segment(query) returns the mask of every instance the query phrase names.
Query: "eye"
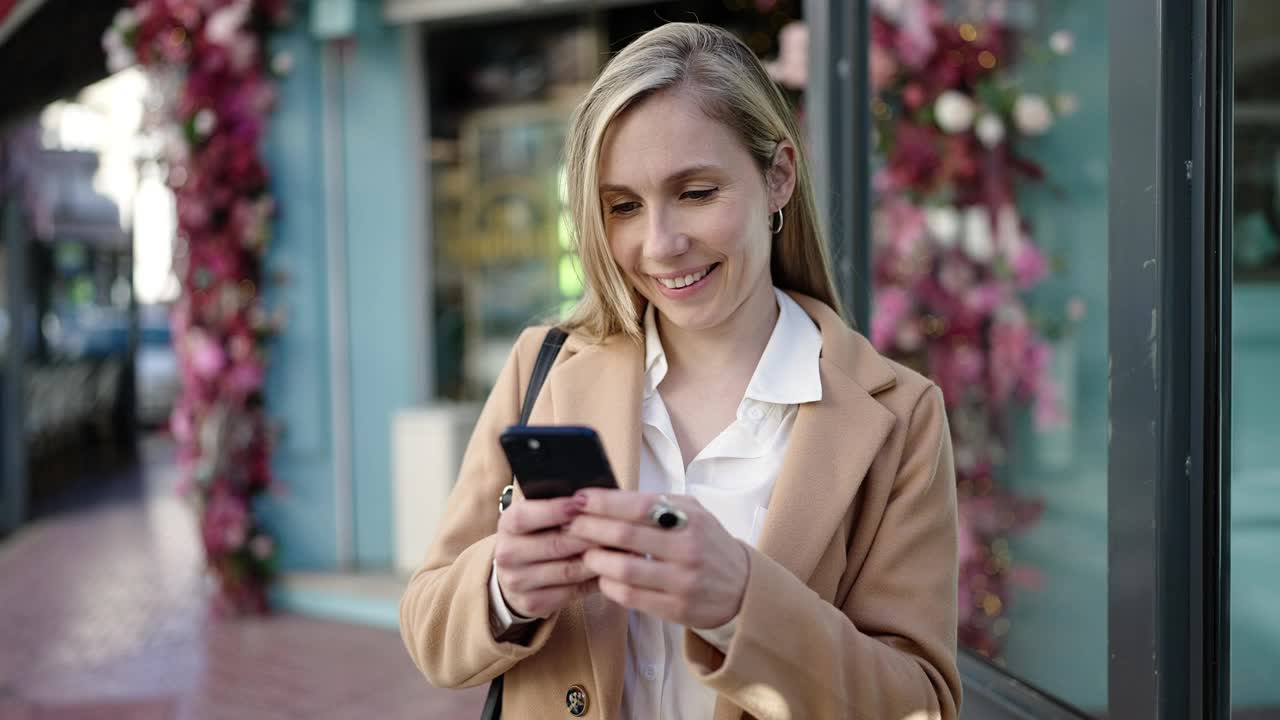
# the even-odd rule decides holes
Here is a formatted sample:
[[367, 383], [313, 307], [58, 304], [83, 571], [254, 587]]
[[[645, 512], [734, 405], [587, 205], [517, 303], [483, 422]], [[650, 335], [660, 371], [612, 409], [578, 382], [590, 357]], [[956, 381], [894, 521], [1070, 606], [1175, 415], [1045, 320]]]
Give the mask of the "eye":
[[708, 188], [710, 189], [698, 190], [689, 190], [681, 194], [681, 199], [700, 200], [704, 200], [710, 198], [714, 193], [718, 191], [718, 188]]
[[610, 214], [616, 216], [627, 215], [632, 213], [639, 208], [639, 203], [634, 201], [629, 201], [610, 206]]

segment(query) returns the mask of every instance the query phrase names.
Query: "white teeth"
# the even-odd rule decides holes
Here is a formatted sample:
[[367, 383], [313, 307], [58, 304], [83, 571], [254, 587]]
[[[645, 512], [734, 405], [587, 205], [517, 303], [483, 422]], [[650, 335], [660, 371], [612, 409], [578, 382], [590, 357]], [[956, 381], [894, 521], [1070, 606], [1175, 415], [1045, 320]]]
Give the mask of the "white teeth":
[[677, 289], [689, 286], [697, 282], [707, 275], [710, 270], [710, 267], [699, 272], [676, 278], [657, 278], [663, 285], [670, 289]]

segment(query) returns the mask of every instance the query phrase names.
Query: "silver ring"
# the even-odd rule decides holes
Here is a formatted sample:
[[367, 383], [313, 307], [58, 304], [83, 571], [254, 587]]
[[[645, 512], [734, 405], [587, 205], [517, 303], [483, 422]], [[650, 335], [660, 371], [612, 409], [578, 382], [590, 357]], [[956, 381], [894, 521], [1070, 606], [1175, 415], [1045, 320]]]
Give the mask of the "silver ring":
[[649, 518], [654, 525], [663, 530], [670, 530], [683, 528], [687, 523], [687, 515], [682, 511], [672, 505], [667, 496], [659, 496], [658, 501], [650, 508]]

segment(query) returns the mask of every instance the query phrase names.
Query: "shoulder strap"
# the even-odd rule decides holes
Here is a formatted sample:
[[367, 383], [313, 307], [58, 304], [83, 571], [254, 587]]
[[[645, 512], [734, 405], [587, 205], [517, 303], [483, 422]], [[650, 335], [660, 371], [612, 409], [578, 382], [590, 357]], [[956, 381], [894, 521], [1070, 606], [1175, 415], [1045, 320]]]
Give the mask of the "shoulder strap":
[[554, 363], [567, 336], [566, 332], [558, 327], [553, 327], [547, 332], [534, 365], [530, 380], [523, 403], [520, 418], [520, 425], [526, 425], [537, 397], [548, 373]]
[[[552, 366], [567, 336], [566, 332], [557, 327], [552, 327], [545, 337], [534, 365], [522, 407], [519, 424], [523, 425], [527, 423], [537, 397], [548, 373]], [[505, 676], [499, 675], [491, 681], [481, 716], [482, 720], [500, 720]], [[511, 502], [510, 486], [507, 486], [500, 501], [504, 508]]]

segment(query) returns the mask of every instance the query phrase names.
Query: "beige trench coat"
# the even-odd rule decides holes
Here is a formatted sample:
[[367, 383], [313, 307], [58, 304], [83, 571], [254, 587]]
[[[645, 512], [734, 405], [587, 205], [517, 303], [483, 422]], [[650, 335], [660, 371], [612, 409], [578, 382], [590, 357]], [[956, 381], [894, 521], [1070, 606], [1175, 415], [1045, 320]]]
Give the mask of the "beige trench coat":
[[[822, 302], [792, 294], [822, 331], [821, 401], [801, 405], [759, 542], [750, 552], [749, 576], [736, 633], [726, 655], [689, 631], [684, 634], [684, 660], [695, 677], [719, 693], [714, 720], [775, 719], [949, 720], [957, 716], [962, 691], [956, 665], [957, 591], [956, 487], [948, 428], [940, 390], [920, 375], [883, 357]], [[488, 581], [494, 553], [498, 495], [512, 476], [496, 437], [515, 422], [545, 327], [522, 333], [483, 410], [468, 449], [440, 531], [422, 567], [412, 576], [401, 603], [401, 632], [410, 656], [432, 684], [444, 687], [474, 686], [505, 673], [504, 717], [510, 719], [569, 718], [565, 692], [575, 684], [587, 691], [587, 718], [618, 718], [623, 683], [626, 610], [596, 595], [573, 604], [540, 624], [525, 645], [494, 641], [488, 623]], [[639, 457], [643, 347], [622, 337], [594, 345], [570, 335], [533, 408], [531, 424], [583, 424], [597, 429], [622, 488], [636, 488]]]

